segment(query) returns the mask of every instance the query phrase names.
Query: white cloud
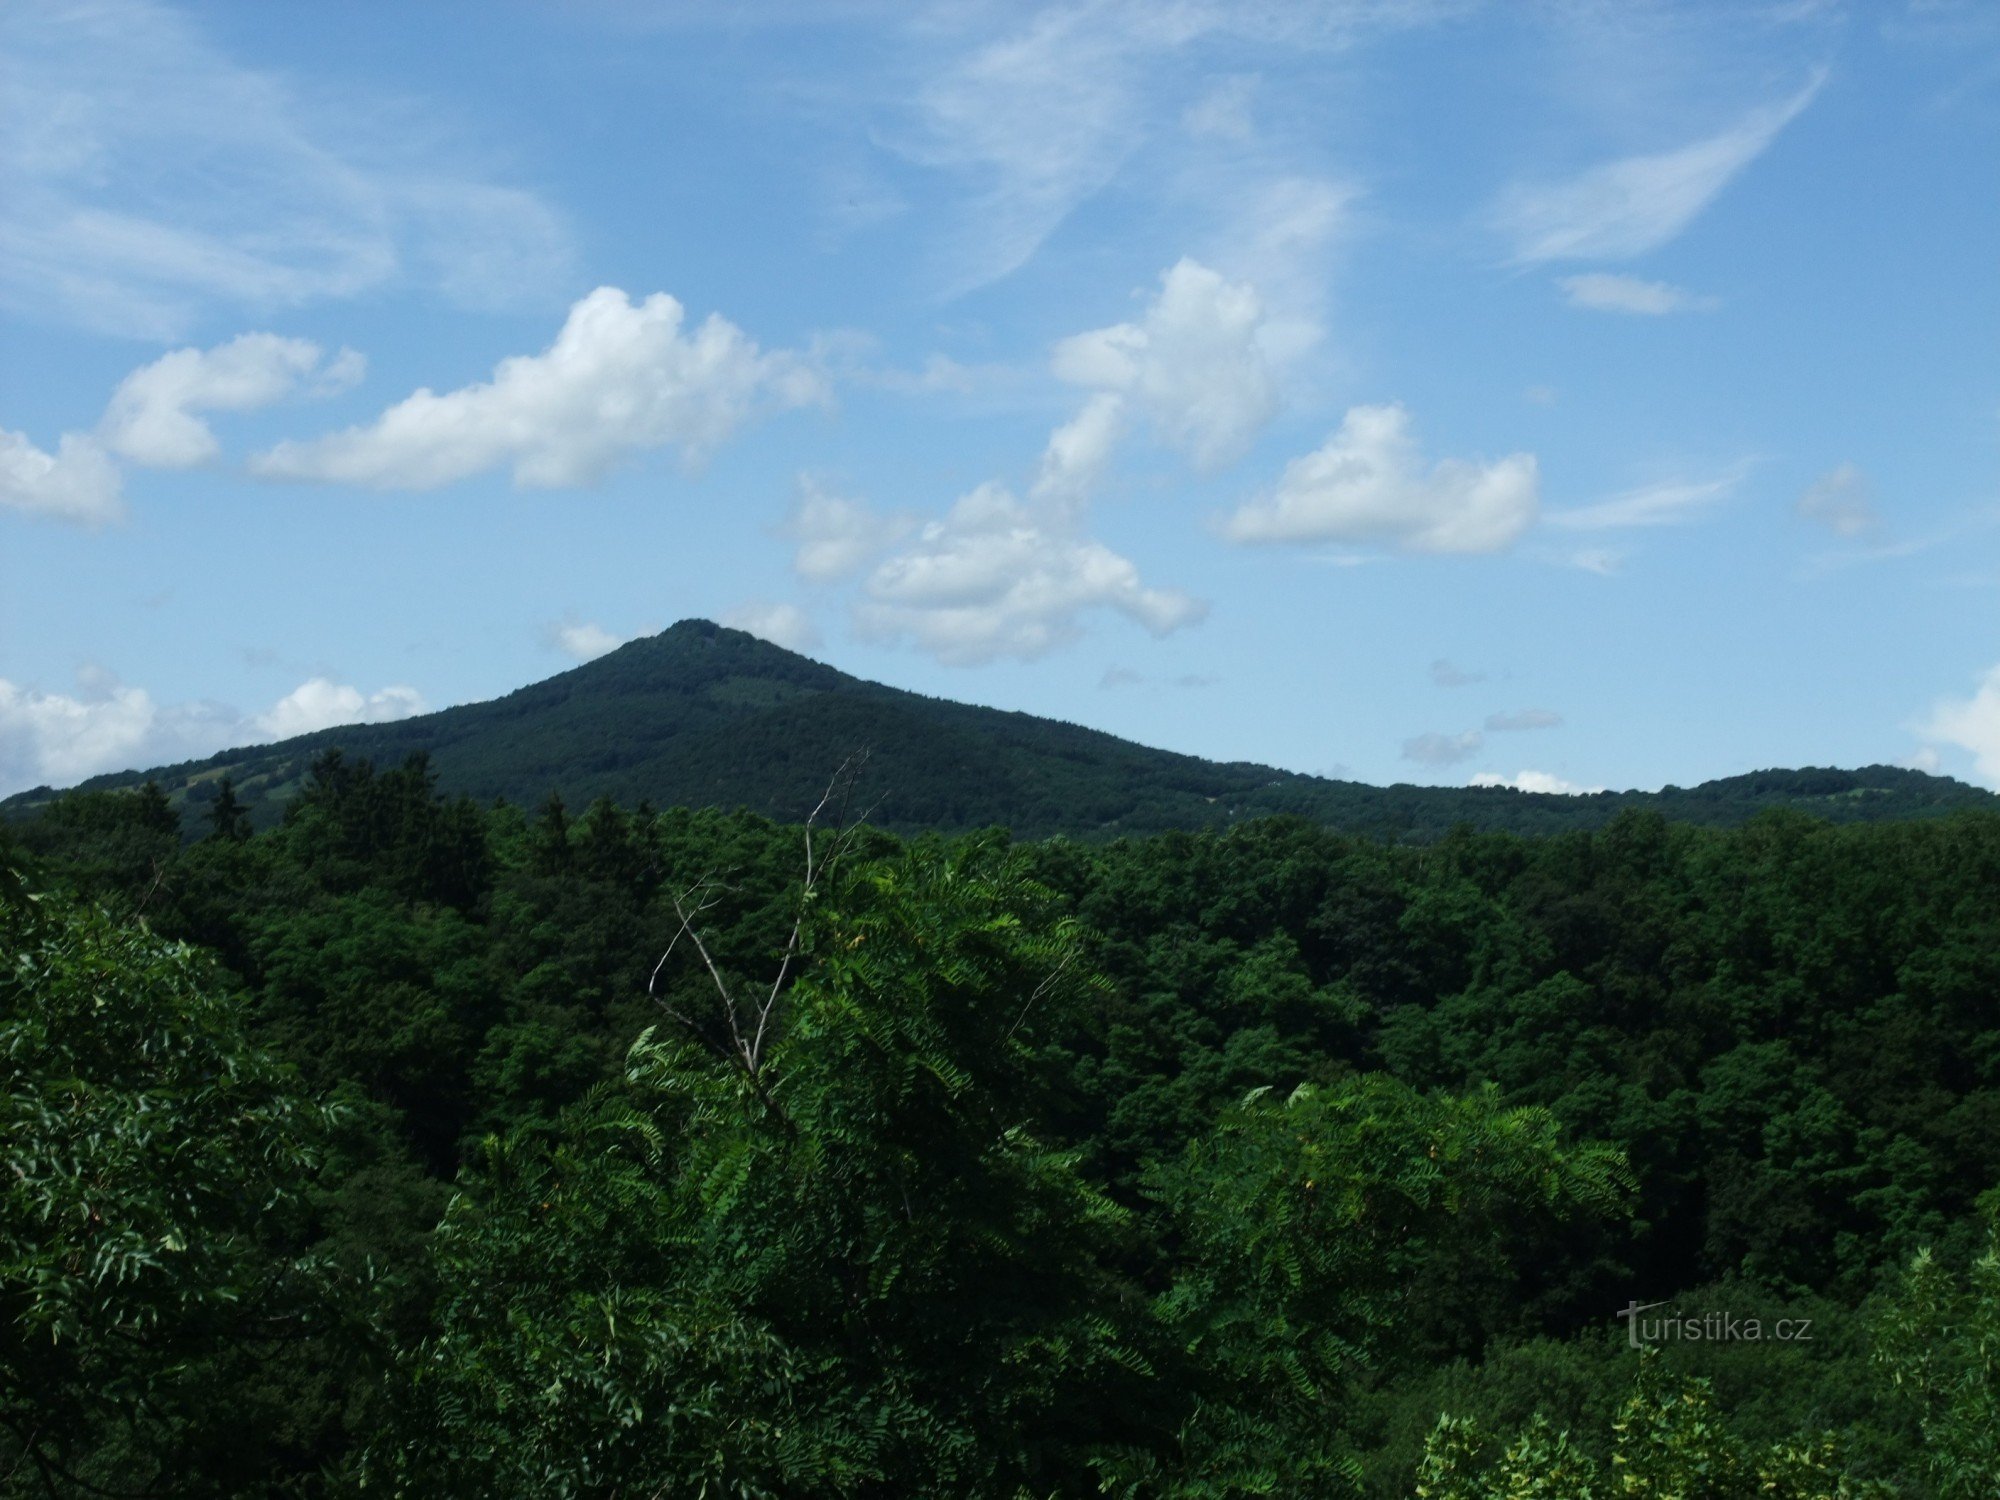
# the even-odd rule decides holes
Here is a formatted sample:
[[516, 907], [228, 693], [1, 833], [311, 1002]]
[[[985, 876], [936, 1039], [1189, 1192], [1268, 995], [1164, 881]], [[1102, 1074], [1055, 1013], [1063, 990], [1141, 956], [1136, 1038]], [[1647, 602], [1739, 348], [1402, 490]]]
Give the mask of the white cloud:
[[1897, 762], [1900, 767], [1921, 771], [1930, 774], [1938, 774], [1941, 768], [1942, 758], [1938, 750], [1931, 746], [1923, 746]]
[[490, 381], [438, 395], [422, 388], [371, 423], [306, 442], [287, 442], [251, 460], [252, 471], [265, 477], [355, 483], [380, 488], [433, 489], [500, 466], [511, 466], [516, 484], [531, 487], [571, 487], [596, 482], [631, 452], [675, 443], [692, 462], [712, 450], [763, 405], [792, 406], [824, 399], [824, 381], [788, 352], [763, 353], [742, 331], [716, 314], [687, 332], [682, 304], [658, 292], [635, 307], [621, 289], [603, 287], [576, 302], [552, 346], [541, 354], [504, 359]]
[[788, 603], [766, 603], [753, 601], [725, 612], [718, 623], [744, 631], [781, 648], [796, 652], [805, 652], [817, 648], [821, 642], [820, 634], [808, 615], [799, 606]]
[[2000, 787], [2000, 665], [1985, 672], [1970, 698], [1944, 700], [1936, 704], [1929, 719], [1917, 731], [1925, 739], [1952, 745], [1972, 753], [1977, 773], [1990, 784]]
[[1649, 316], [1658, 316], [1685, 311], [1711, 311], [1720, 306], [1719, 299], [1694, 293], [1667, 283], [1610, 273], [1588, 273], [1562, 278], [1559, 283], [1570, 305], [1586, 309]]
[[1584, 548], [1566, 555], [1562, 560], [1571, 566], [1604, 577], [1612, 576], [1621, 570], [1626, 555], [1621, 550], [1612, 548]]
[[1256, 336], [1259, 349], [1274, 370], [1283, 371], [1314, 348], [1323, 336], [1323, 309], [1339, 233], [1349, 225], [1359, 190], [1352, 184], [1297, 170], [1246, 172], [1241, 163], [1216, 164], [1207, 172], [1191, 174], [1183, 194], [1195, 207], [1210, 206], [1223, 222], [1220, 232], [1205, 240], [1205, 257], [1236, 280], [1255, 287], [1264, 311]]
[[196, 412], [249, 410], [277, 402], [318, 372], [317, 394], [329, 394], [359, 381], [365, 364], [357, 352], [345, 349], [322, 369], [320, 348], [309, 341], [254, 331], [208, 350], [184, 347], [130, 373], [114, 391], [98, 431], [108, 449], [137, 464], [173, 468], [191, 467], [212, 460], [219, 450], [215, 435]]
[[1605, 164], [1564, 182], [1517, 185], [1504, 194], [1493, 215], [1496, 225], [1513, 240], [1516, 261], [1629, 259], [1659, 247], [1680, 234], [1736, 175], [1765, 151], [1783, 128], [1809, 105], [1826, 78], [1822, 71], [1791, 98], [1755, 109], [1722, 132], [1667, 152], [1629, 157]]
[[978, 48], [945, 67], [923, 87], [916, 101], [916, 133], [901, 143], [904, 153], [925, 165], [961, 174], [978, 184], [946, 248], [945, 280], [950, 293], [966, 291], [1006, 276], [1026, 262], [1075, 206], [1106, 186], [1147, 133], [1137, 70], [1143, 35], [1107, 24], [1091, 7], [1041, 10], [1019, 31]]
[[1200, 97], [1182, 112], [1181, 125], [1190, 135], [1200, 138], [1215, 138], [1239, 143], [1248, 141], [1256, 134], [1251, 109], [1260, 81], [1257, 74], [1232, 74], [1216, 79]]
[[53, 455], [35, 446], [24, 434], [0, 429], [0, 506], [95, 526], [123, 516], [122, 477], [117, 466], [94, 439], [81, 433], [64, 433]]
[[[929, 55], [916, 60], [926, 77], [904, 120], [881, 127], [877, 136], [910, 161], [951, 174], [965, 189], [954, 211], [947, 213], [940, 277], [947, 295], [957, 295], [1010, 274], [1031, 259], [1076, 208], [1110, 186], [1146, 147], [1161, 141], [1197, 149], [1218, 144], [1242, 152], [1256, 135], [1247, 110], [1252, 83], [1221, 79], [1191, 100], [1181, 58], [1213, 55], [1225, 41], [1239, 54], [1255, 49], [1288, 65], [1302, 54], [1338, 49], [1365, 32], [1423, 24], [1458, 6], [1459, 0], [1423, 0], [1320, 6], [1244, 5], [1227, 0], [1100, 0], [1096, 3], [1038, 8], [962, 6], [929, 8], [915, 30]], [[1258, 161], [1255, 175], [1268, 176], [1268, 163]]]
[[793, 568], [801, 577], [814, 582], [831, 582], [857, 575], [911, 529], [915, 523], [908, 517], [878, 515], [863, 502], [844, 498], [827, 491], [809, 474], [798, 478], [798, 496], [781, 532], [796, 543]]
[[0, 793], [7, 794], [41, 784], [68, 785], [97, 773], [127, 766], [153, 730], [158, 710], [143, 689], [117, 687], [80, 697], [43, 693], [0, 679]]
[[389, 722], [425, 713], [426, 705], [416, 690], [407, 686], [390, 686], [367, 696], [353, 686], [337, 684], [322, 676], [306, 681], [252, 721], [261, 739], [282, 740], [340, 725]]
[[1091, 397], [1074, 419], [1052, 432], [1030, 493], [1033, 500], [1063, 508], [1081, 507], [1094, 491], [1124, 429], [1124, 398], [1116, 393], [1101, 392]]
[[10, 8], [5, 39], [8, 88], [0, 107], [0, 179], [8, 183], [9, 211], [0, 226], [0, 301], [39, 317], [57, 316], [115, 336], [175, 339], [215, 306], [273, 309], [418, 280], [472, 306], [499, 306], [542, 300], [561, 279], [571, 256], [568, 235], [555, 213], [528, 191], [489, 181], [471, 163], [481, 149], [404, 102], [369, 98], [337, 114], [309, 102], [279, 74], [242, 67], [211, 44], [187, 12], [147, 0], [44, 0]]
[[203, 701], [161, 705], [144, 689], [123, 684], [99, 669], [82, 672], [76, 694], [48, 693], [0, 679], [0, 797], [38, 785], [68, 786], [97, 774], [203, 758], [225, 748], [256, 743], [350, 722], [381, 722], [425, 711], [421, 697], [411, 688], [398, 686], [369, 695], [318, 677], [302, 685], [263, 714], [247, 717], [224, 705]]
[[1177, 591], [1144, 588], [1134, 563], [1098, 542], [1078, 535], [1062, 518], [1038, 512], [992, 482], [962, 497], [944, 518], [927, 524], [907, 548], [883, 561], [869, 576], [855, 610], [857, 626], [874, 638], [908, 637], [947, 664], [972, 665], [1007, 656], [1031, 660], [1081, 635], [1080, 615], [1105, 607], [1129, 617], [1159, 637], [1202, 618], [1206, 605]]
[[1447, 688], [1455, 688], [1476, 684], [1484, 681], [1487, 675], [1483, 672], [1467, 671], [1459, 668], [1447, 659], [1437, 659], [1430, 664], [1429, 671], [1434, 685]]
[[567, 619], [546, 626], [545, 639], [550, 646], [580, 662], [587, 662], [605, 654], [626, 643], [629, 638], [614, 634], [595, 623]]
[[1437, 766], [1452, 764], [1468, 759], [1483, 747], [1483, 734], [1477, 731], [1468, 731], [1457, 735], [1431, 732], [1406, 740], [1401, 749], [1402, 758], [1426, 765]]
[[[1697, 518], [1705, 510], [1734, 491], [1748, 472], [1748, 464], [1740, 464], [1727, 473], [1710, 481], [1668, 481], [1628, 491], [1593, 505], [1548, 513], [1545, 519], [1549, 525], [1570, 530], [1605, 530], [1680, 524]], [[1574, 560], [1589, 568], [1580, 555]]]
[[1837, 535], [1847, 538], [1860, 536], [1874, 529], [1877, 521], [1870, 502], [1870, 487], [1864, 473], [1853, 463], [1843, 463], [1815, 480], [1800, 496], [1796, 508], [1799, 516], [1825, 525]]
[[1505, 787], [1529, 793], [1571, 795], [1588, 795], [1603, 791], [1604, 787], [1585, 787], [1548, 773], [1534, 770], [1523, 770], [1510, 778], [1489, 772], [1479, 773], [1470, 778], [1468, 785], [1475, 787]]
[[1065, 338], [1051, 356], [1054, 373], [1065, 382], [1127, 398], [1150, 422], [1163, 442], [1187, 454], [1198, 470], [1212, 472], [1240, 455], [1278, 408], [1271, 367], [1260, 341], [1264, 313], [1254, 289], [1185, 258], [1163, 274], [1159, 293], [1139, 321], [1118, 324]]
[[1542, 708], [1532, 708], [1513, 712], [1496, 712], [1485, 719], [1485, 729], [1492, 732], [1512, 732], [1557, 727], [1564, 722], [1560, 714]]
[[1508, 548], [1534, 521], [1538, 507], [1538, 470], [1533, 454], [1518, 453], [1488, 464], [1446, 459], [1425, 472], [1401, 405], [1351, 407], [1338, 430], [1322, 448], [1289, 463], [1274, 495], [1244, 504], [1225, 522], [1225, 535], [1238, 542], [1372, 542], [1424, 553], [1488, 553]]

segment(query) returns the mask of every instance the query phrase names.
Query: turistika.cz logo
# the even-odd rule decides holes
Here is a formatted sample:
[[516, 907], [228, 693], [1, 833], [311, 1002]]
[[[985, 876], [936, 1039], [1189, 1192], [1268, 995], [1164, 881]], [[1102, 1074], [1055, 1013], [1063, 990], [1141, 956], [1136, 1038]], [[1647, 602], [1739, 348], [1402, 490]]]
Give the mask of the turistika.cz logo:
[[1714, 1310], [1693, 1317], [1669, 1313], [1646, 1319], [1640, 1315], [1670, 1305], [1664, 1301], [1646, 1304], [1630, 1303], [1615, 1315], [1627, 1321], [1628, 1346], [1636, 1349], [1668, 1342], [1720, 1342], [1773, 1340], [1791, 1342], [1811, 1342], [1812, 1318], [1783, 1318], [1766, 1325], [1762, 1320]]

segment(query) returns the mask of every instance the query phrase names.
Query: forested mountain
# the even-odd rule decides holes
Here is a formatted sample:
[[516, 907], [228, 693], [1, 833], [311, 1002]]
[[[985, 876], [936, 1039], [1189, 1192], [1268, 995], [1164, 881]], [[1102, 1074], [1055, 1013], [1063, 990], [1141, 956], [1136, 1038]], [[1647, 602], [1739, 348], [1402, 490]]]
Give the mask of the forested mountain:
[[[2000, 805], [1995, 795], [1946, 778], [1898, 768], [1770, 770], [1683, 788], [1574, 797], [1491, 788], [1379, 787], [1160, 751], [1068, 723], [951, 702], [864, 681], [735, 630], [692, 619], [502, 698], [388, 724], [347, 726], [169, 767], [101, 776], [83, 784], [92, 790], [158, 781], [173, 803], [198, 816], [215, 800], [225, 776], [255, 826], [269, 826], [328, 748], [390, 766], [421, 750], [446, 793], [536, 806], [554, 790], [575, 807], [605, 796], [629, 805], [742, 808], [780, 819], [802, 818], [847, 756], [868, 752], [854, 795], [878, 825], [901, 831], [1007, 827], [1019, 837], [1098, 837], [1226, 827], [1261, 816], [1290, 813], [1340, 830], [1421, 842], [1459, 824], [1532, 833], [1601, 826], [1625, 807], [1654, 807], [1673, 820], [1715, 825], [1739, 822], [1768, 806], [1793, 806], [1836, 821], [1867, 821]], [[0, 811], [17, 817], [52, 800], [46, 787], [0, 802]]]

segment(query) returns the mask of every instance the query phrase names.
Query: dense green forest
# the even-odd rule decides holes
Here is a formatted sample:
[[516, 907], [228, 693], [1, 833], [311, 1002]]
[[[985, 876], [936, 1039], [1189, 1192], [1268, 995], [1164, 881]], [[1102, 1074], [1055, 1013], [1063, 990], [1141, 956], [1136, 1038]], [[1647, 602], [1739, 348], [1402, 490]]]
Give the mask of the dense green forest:
[[[96, 777], [85, 789], [110, 790], [156, 781], [193, 827], [202, 826], [225, 778], [255, 828], [275, 826], [321, 756], [331, 748], [387, 766], [424, 753], [446, 793], [533, 805], [555, 788], [578, 808], [605, 796], [623, 805], [741, 808], [784, 820], [803, 816], [834, 766], [859, 745], [872, 747], [854, 791], [877, 825], [905, 833], [1008, 827], [1019, 839], [1064, 835], [1094, 839], [1225, 828], [1261, 817], [1289, 814], [1352, 833], [1409, 842], [1432, 841], [1461, 824], [1527, 834], [1603, 826], [1625, 809], [1655, 810], [1675, 821], [1728, 826], [1780, 805], [1843, 822], [1939, 815], [1966, 807], [2000, 811], [1995, 794], [1943, 777], [1898, 767], [1768, 770], [1685, 787], [1561, 796], [1499, 787], [1375, 786], [1156, 750], [1069, 723], [934, 699], [870, 682], [708, 621], [691, 620], [504, 697], [387, 724], [351, 725], [171, 767]], [[45, 787], [0, 802], [0, 815], [34, 814], [57, 797]]]
[[435, 768], [321, 753], [261, 832], [226, 776], [198, 807], [152, 786], [70, 792], [0, 834], [0, 1102], [11, 1170], [0, 1183], [0, 1490], [29, 1495], [1427, 1496], [1904, 1496], [1991, 1500], [2000, 1482], [2000, 815], [1845, 823], [1777, 808], [1730, 828], [1669, 821], [1653, 808], [1545, 837], [1459, 827], [1415, 845], [1284, 816], [1134, 839], [903, 836], [857, 820], [868, 795], [842, 786], [809, 824], [609, 800], [528, 808], [443, 795]]

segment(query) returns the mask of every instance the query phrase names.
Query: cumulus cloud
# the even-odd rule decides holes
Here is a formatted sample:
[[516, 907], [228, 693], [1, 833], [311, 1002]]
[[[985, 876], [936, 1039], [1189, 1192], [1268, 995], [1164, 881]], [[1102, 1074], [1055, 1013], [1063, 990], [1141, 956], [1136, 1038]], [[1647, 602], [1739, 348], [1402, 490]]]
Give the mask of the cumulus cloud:
[[605, 654], [626, 643], [629, 638], [614, 634], [596, 623], [579, 621], [572, 618], [548, 625], [543, 634], [548, 645], [579, 662], [587, 662]]
[[122, 479], [119, 469], [93, 437], [78, 433], [63, 434], [53, 455], [35, 446], [24, 434], [0, 429], [0, 506], [35, 514], [97, 526], [123, 516]]
[[1551, 526], [1574, 530], [1606, 530], [1681, 524], [1697, 518], [1708, 508], [1734, 491], [1748, 472], [1748, 464], [1738, 464], [1732, 471], [1709, 481], [1672, 480], [1627, 491], [1597, 504], [1549, 513], [1545, 518]]
[[593, 484], [632, 452], [674, 444], [692, 462], [707, 454], [763, 406], [797, 406], [824, 399], [824, 382], [806, 363], [786, 352], [765, 353], [737, 327], [715, 314], [690, 331], [681, 302], [661, 292], [635, 306], [622, 290], [603, 286], [576, 303], [553, 344], [541, 354], [504, 359], [490, 380], [439, 395], [422, 388], [371, 423], [306, 442], [285, 442], [252, 460], [251, 471], [270, 478], [356, 483], [384, 489], [431, 489], [506, 465], [521, 486], [557, 488]]
[[1978, 775], [1990, 784], [2000, 788], [2000, 665], [1985, 672], [1970, 697], [1940, 701], [1918, 731], [1925, 739], [1955, 746], [1972, 754]]
[[1144, 587], [1135, 564], [1102, 544], [1078, 534], [1063, 518], [1026, 505], [997, 483], [987, 483], [958, 500], [944, 518], [927, 524], [906, 548], [882, 561], [866, 579], [855, 613], [857, 625], [868, 635], [884, 639], [907, 637], [947, 664], [972, 665], [1007, 656], [1031, 660], [1081, 635], [1080, 617], [1093, 609], [1113, 609], [1160, 637], [1202, 618], [1206, 605], [1182, 593]]
[[1470, 778], [1468, 785], [1475, 787], [1503, 787], [1531, 793], [1571, 795], [1587, 795], [1603, 791], [1604, 787], [1585, 787], [1548, 773], [1535, 770], [1522, 770], [1511, 778], [1489, 772], [1479, 773]]
[[806, 652], [817, 648], [821, 643], [820, 633], [804, 610], [795, 604], [751, 601], [722, 613], [719, 623], [748, 633], [788, 651]]
[[220, 445], [199, 412], [250, 410], [277, 402], [317, 373], [316, 394], [327, 394], [350, 386], [361, 378], [365, 362], [356, 351], [344, 350], [322, 368], [320, 347], [308, 341], [255, 331], [207, 350], [184, 347], [133, 371], [117, 386], [100, 424], [99, 435], [108, 449], [131, 462], [152, 467], [186, 468], [214, 459]]
[[1569, 305], [1585, 309], [1646, 316], [1657, 316], [1686, 311], [1712, 311], [1720, 305], [1719, 299], [1691, 292], [1667, 283], [1610, 273], [1588, 273], [1564, 278], [1559, 281]]
[[61, 318], [118, 337], [174, 339], [218, 306], [268, 309], [357, 294], [404, 282], [434, 286], [462, 304], [486, 307], [538, 302], [561, 282], [570, 259], [569, 236], [558, 216], [531, 192], [486, 178], [475, 142], [454, 143], [450, 126], [398, 100], [390, 129], [381, 100], [344, 112], [307, 102], [279, 73], [242, 66], [208, 40], [195, 15], [152, 0], [50, 0], [9, 9], [5, 41], [8, 90], [0, 105], [0, 179], [8, 183], [8, 212], [0, 226], [0, 301], [40, 318]]
[[1502, 197], [1493, 214], [1495, 225], [1513, 240], [1517, 262], [1590, 259], [1624, 259], [1641, 255], [1673, 239], [1810, 104], [1826, 77], [1822, 71], [1791, 98], [1755, 109], [1721, 132], [1667, 152], [1629, 157], [1601, 165], [1567, 181], [1516, 185]]
[[1796, 508], [1798, 516], [1826, 526], [1837, 535], [1846, 538], [1862, 536], [1875, 528], [1876, 518], [1871, 502], [1871, 489], [1864, 473], [1853, 463], [1843, 463], [1815, 480], [1800, 496]]
[[810, 475], [799, 476], [796, 502], [781, 530], [795, 545], [793, 568], [801, 577], [814, 582], [833, 582], [859, 574], [914, 526], [908, 517], [879, 515], [863, 502], [834, 495]]
[[205, 701], [161, 705], [145, 689], [124, 684], [101, 670], [83, 672], [75, 694], [52, 693], [0, 679], [0, 797], [38, 785], [68, 786], [99, 773], [200, 759], [227, 747], [263, 742], [352, 722], [381, 722], [425, 711], [422, 699], [411, 687], [391, 687], [372, 694], [319, 677], [306, 682], [261, 714], [246, 716], [224, 705]]
[[1458, 763], [1478, 753], [1484, 744], [1483, 735], [1478, 731], [1469, 731], [1456, 735], [1431, 732], [1406, 740], [1401, 749], [1401, 758], [1429, 766], [1440, 766]]
[[352, 686], [335, 683], [322, 676], [306, 681], [252, 721], [262, 739], [282, 740], [341, 725], [388, 722], [415, 716], [427, 711], [423, 698], [409, 686], [391, 686], [369, 695]]
[[1542, 708], [1531, 708], [1514, 712], [1496, 712], [1485, 719], [1485, 729], [1490, 732], [1512, 732], [1557, 727], [1564, 722], [1560, 714]]
[[1485, 673], [1461, 669], [1448, 660], [1440, 658], [1430, 663], [1429, 672], [1434, 685], [1447, 688], [1464, 687], [1482, 682], [1487, 678]]
[[1226, 520], [1224, 534], [1237, 542], [1371, 542], [1421, 553], [1489, 553], [1507, 549], [1534, 521], [1538, 507], [1538, 469], [1533, 454], [1517, 453], [1491, 463], [1445, 459], [1425, 471], [1410, 429], [1409, 414], [1399, 405], [1351, 407], [1338, 430], [1322, 448], [1289, 463], [1274, 494], [1248, 502]]
[[1265, 319], [1255, 290], [1185, 258], [1164, 273], [1158, 295], [1138, 321], [1118, 324], [1065, 338], [1054, 349], [1052, 371], [1065, 382], [1122, 397], [1147, 418], [1162, 441], [1186, 454], [1198, 469], [1210, 473], [1239, 456], [1277, 410], [1276, 386], [1260, 337]]

